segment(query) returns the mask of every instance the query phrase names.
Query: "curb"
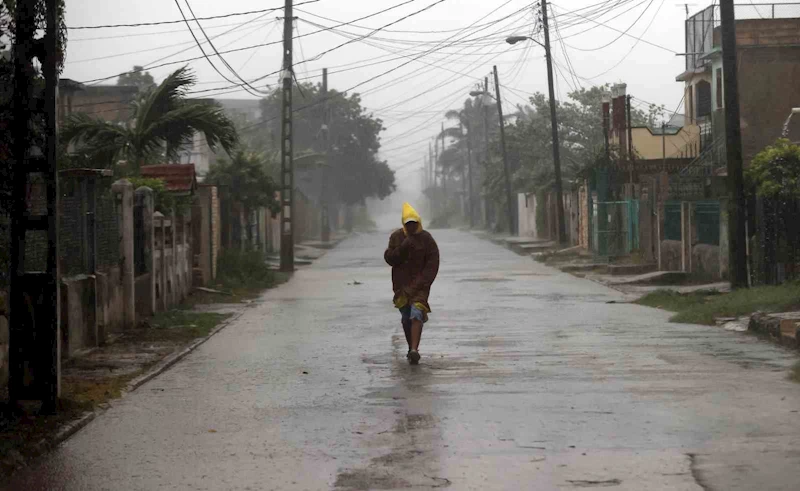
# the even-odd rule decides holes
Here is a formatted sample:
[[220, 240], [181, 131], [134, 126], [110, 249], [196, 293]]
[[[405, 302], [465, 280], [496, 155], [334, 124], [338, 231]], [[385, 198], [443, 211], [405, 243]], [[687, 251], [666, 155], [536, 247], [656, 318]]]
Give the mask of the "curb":
[[[87, 412], [78, 418], [67, 423], [58, 429], [57, 433], [51, 437], [44, 438], [32, 447], [32, 455], [27, 461], [33, 461], [43, 456], [49, 451], [63, 443], [98, 417], [116, 402], [124, 398], [128, 394], [134, 391], [144, 384], [166, 371], [210, 339], [233, 322], [239, 319], [252, 304], [245, 306], [231, 317], [216, 327], [205, 337], [194, 341], [188, 346], [177, 352], [170, 354], [145, 373], [130, 382], [119, 398], [108, 402], [99, 406], [92, 411]], [[8, 477], [0, 477], [0, 483]]]
[[248, 304], [230, 318], [225, 321], [213, 329], [206, 337], [195, 340], [191, 344], [179, 351], [170, 354], [145, 373], [136, 378], [129, 383], [120, 398], [124, 397], [126, 394], [134, 391], [144, 384], [166, 371], [180, 361], [234, 321], [241, 317], [244, 313], [252, 304]]

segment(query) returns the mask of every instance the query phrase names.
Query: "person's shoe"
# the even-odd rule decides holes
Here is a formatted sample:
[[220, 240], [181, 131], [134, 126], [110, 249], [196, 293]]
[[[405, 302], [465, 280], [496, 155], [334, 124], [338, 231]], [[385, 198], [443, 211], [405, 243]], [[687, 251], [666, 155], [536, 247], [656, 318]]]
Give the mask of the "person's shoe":
[[410, 350], [408, 354], [408, 358], [410, 362], [410, 364], [414, 365], [418, 364], [420, 359], [420, 355], [417, 350]]

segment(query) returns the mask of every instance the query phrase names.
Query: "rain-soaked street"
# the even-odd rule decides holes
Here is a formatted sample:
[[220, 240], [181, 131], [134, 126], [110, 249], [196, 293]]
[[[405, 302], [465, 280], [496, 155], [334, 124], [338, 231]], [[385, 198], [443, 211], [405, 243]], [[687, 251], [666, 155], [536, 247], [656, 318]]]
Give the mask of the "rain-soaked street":
[[390, 271], [381, 257], [389, 234], [360, 235], [345, 242], [283, 286], [267, 293], [261, 302], [173, 368], [124, 398], [10, 486], [22, 490], [287, 489], [579, 489], [601, 487], [629, 490], [797, 490], [800, 461], [800, 387], [786, 380], [786, 369], [797, 359], [790, 353], [750, 336], [710, 327], [668, 324], [669, 313], [620, 302], [621, 294], [594, 283], [559, 272], [463, 232], [432, 231], [441, 248], [442, 267], [430, 297], [433, 313], [422, 338], [420, 366], [409, 366], [398, 313], [392, 309]]

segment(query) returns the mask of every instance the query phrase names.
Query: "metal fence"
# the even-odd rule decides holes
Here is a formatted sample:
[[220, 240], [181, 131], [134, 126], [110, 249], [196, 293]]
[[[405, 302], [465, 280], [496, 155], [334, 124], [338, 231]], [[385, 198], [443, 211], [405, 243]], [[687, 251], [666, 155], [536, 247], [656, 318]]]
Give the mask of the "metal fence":
[[713, 200], [707, 200], [705, 201], [698, 201], [694, 203], [694, 214], [697, 230], [697, 242], [703, 244], [720, 246], [720, 202]]
[[599, 202], [592, 203], [592, 227], [594, 252], [597, 257], [615, 257], [627, 255], [639, 248], [639, 200], [625, 200], [623, 201]]

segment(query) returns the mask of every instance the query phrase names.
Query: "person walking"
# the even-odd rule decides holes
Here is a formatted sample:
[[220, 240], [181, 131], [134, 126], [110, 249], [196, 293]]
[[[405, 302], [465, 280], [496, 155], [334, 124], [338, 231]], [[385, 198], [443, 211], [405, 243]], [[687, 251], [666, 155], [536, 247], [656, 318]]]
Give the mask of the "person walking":
[[391, 234], [388, 246], [384, 254], [384, 259], [392, 268], [392, 280], [394, 295], [394, 306], [401, 312], [401, 322], [409, 349], [407, 357], [412, 365], [417, 365], [420, 359], [419, 348], [423, 327], [428, 320], [428, 315], [431, 311], [428, 301], [431, 287], [439, 271], [439, 252], [437, 244], [431, 234], [423, 229], [421, 218], [414, 208], [408, 203], [404, 203], [402, 213], [402, 227]]

